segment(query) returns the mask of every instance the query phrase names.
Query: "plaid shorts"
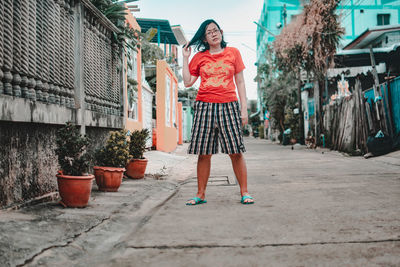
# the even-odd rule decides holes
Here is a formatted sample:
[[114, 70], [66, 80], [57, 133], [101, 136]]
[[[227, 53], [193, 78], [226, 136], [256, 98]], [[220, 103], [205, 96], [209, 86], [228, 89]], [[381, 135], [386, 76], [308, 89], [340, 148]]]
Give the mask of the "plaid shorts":
[[221, 144], [221, 153], [232, 154], [246, 152], [243, 142], [243, 138], [241, 126], [241, 119], [239, 105], [238, 101], [225, 103], [211, 103], [196, 101], [194, 105], [194, 119], [192, 129], [192, 133], [191, 142], [188, 149], [188, 154], [200, 154], [198, 155], [214, 154], [218, 153], [219, 142]]

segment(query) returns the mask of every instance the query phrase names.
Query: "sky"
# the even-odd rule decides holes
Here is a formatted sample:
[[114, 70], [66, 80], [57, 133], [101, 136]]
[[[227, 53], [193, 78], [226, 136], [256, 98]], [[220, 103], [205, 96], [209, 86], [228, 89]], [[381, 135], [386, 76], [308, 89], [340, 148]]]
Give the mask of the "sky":
[[[203, 21], [210, 18], [215, 20], [224, 32], [224, 37], [229, 46], [237, 47], [241, 53], [246, 68], [244, 74], [248, 99], [257, 99], [257, 84], [253, 81], [257, 71], [255, 64], [256, 60], [256, 34], [257, 26], [253, 21], [258, 21], [262, 10], [263, 0], [164, 0], [140, 0], [131, 4], [138, 4], [140, 12], [134, 12], [133, 15], [138, 18], [145, 18], [164, 19], [169, 20], [170, 25], [181, 25], [189, 41]], [[179, 58], [183, 59], [180, 53]]]

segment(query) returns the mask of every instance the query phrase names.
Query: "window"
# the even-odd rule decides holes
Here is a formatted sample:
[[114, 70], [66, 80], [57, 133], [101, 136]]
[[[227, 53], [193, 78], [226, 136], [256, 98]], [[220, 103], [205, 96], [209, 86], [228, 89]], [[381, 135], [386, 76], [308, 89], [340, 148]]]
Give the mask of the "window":
[[377, 17], [377, 24], [378, 26], [383, 25], [389, 25], [390, 23], [390, 14], [378, 14]]
[[171, 125], [171, 80], [168, 74], [166, 76], [166, 84], [165, 99], [166, 103], [165, 104], [165, 113], [166, 117], [165, 118], [166, 126], [170, 127]]
[[176, 121], [176, 105], [175, 92], [177, 92], [177, 84], [174, 83], [174, 89], [172, 91], [172, 120], [173, 126], [177, 128]]

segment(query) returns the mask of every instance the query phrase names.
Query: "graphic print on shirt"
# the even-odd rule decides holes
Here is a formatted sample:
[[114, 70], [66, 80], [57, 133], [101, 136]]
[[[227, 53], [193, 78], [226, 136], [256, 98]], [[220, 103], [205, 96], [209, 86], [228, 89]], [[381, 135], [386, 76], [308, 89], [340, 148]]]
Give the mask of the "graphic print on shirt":
[[233, 66], [224, 62], [224, 60], [219, 60], [219, 61], [207, 63], [203, 68], [203, 72], [207, 78], [204, 83], [204, 86], [207, 87], [211, 86], [212, 87], [227, 87], [229, 83], [230, 79], [229, 74], [234, 72]]

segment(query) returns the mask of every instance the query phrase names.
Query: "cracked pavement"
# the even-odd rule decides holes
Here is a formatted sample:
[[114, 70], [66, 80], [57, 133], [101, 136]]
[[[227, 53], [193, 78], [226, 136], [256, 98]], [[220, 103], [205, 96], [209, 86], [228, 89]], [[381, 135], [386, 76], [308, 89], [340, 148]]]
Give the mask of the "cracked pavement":
[[7, 266], [238, 266], [400, 266], [400, 153], [396, 152], [384, 157], [365, 159], [358, 157], [348, 157], [334, 151], [320, 150], [310, 150], [297, 146], [293, 149], [250, 138], [245, 139], [247, 151], [245, 155], [248, 169], [250, 193], [255, 197], [256, 205], [240, 205], [239, 187], [222, 178], [234, 176], [229, 159], [226, 155], [213, 155], [211, 177], [206, 196], [208, 203], [196, 206], [185, 206], [185, 201], [196, 193], [196, 184], [192, 179], [180, 184], [176, 182], [195, 175], [195, 158], [183, 156], [184, 149], [177, 150], [176, 157], [181, 163], [174, 162], [164, 180], [149, 179], [137, 181], [125, 180], [118, 193], [101, 193], [94, 189], [89, 207], [84, 209], [63, 209], [55, 203], [46, 203], [14, 211], [0, 212], [0, 266]]

